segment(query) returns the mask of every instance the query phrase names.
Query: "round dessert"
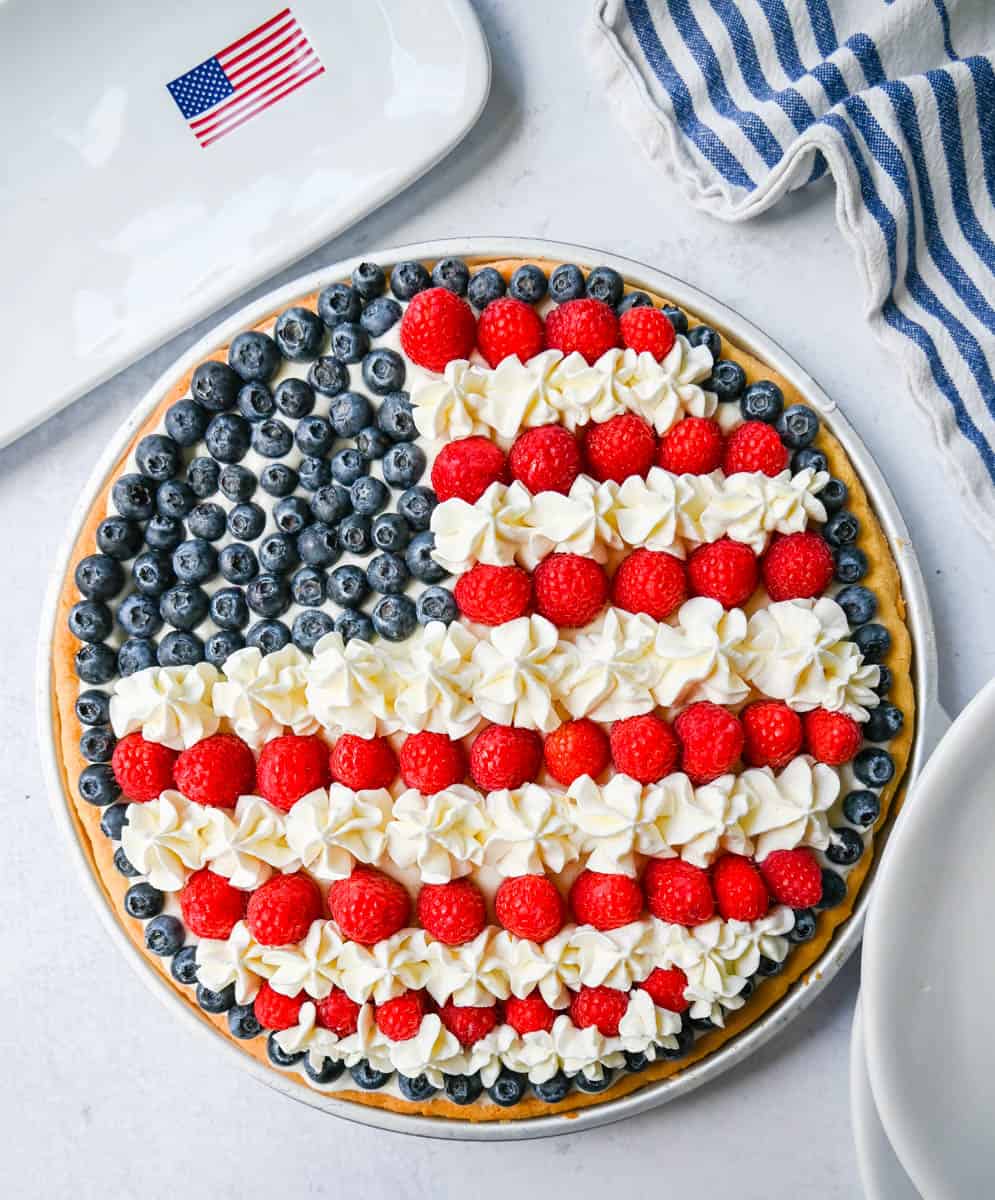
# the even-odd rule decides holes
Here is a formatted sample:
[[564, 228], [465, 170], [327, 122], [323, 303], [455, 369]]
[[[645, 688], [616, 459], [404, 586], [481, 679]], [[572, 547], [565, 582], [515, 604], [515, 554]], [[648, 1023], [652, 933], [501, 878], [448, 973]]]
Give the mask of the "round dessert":
[[632, 289], [616, 271], [547, 261], [366, 263], [232, 338], [175, 385], [137, 432], [84, 521], [61, 593], [52, 664], [53, 707], [64, 790], [95, 872], [130, 938], [206, 1024], [297, 1084], [359, 1104], [470, 1121], [511, 1120], [601, 1104], [686, 1068], [750, 1026], [817, 962], [855, 902], [908, 761], [914, 722], [911, 655], [898, 571], [864, 490], [840, 444], [788, 382], [668, 298]]

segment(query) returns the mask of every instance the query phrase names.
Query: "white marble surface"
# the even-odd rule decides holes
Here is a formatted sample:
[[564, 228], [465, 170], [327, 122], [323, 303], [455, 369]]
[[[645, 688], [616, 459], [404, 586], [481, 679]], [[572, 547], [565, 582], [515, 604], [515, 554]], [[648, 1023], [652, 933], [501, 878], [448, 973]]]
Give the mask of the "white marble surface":
[[[184, 1035], [118, 956], [85, 900], [48, 808], [35, 743], [32, 682], [40, 597], [71, 506], [101, 446], [152, 381], [202, 330], [191, 330], [0, 453], [0, 501], [6, 550], [0, 601], [4, 674], [17, 683], [0, 694], [0, 721], [7, 734], [0, 792], [4, 836], [0, 915], [4, 951], [0, 1001], [5, 1023], [0, 1122], [7, 1148], [0, 1166], [0, 1193], [13, 1197], [251, 1197], [347, 1194], [372, 1197], [504, 1197], [547, 1189], [578, 1200], [624, 1190], [754, 1199], [855, 1197], [859, 1190], [848, 1123], [847, 1048], [858, 970], [853, 962], [796, 1025], [741, 1067], [683, 1101], [620, 1125], [550, 1141], [500, 1146], [418, 1141], [342, 1124], [260, 1087]], [[834, 227], [832, 185], [821, 186], [747, 227], [728, 227], [698, 215], [649, 170], [591, 89], [575, 23], [588, 4], [535, 5], [528, 0], [478, 0], [494, 56], [494, 90], [482, 120], [463, 146], [414, 188], [283, 276], [367, 249], [449, 234], [543, 235], [603, 247], [658, 265], [723, 298], [766, 329], [804, 363], [843, 406], [891, 480], [923, 561], [939, 633], [942, 701], [955, 713], [994, 671], [995, 639], [987, 635], [995, 574], [991, 551], [969, 527], [931, 454], [928, 428], [905, 396], [899, 368], [869, 337], [853, 264]], [[57, 350], [38, 370], [59, 370]], [[3, 402], [31, 404], [28, 393]]]

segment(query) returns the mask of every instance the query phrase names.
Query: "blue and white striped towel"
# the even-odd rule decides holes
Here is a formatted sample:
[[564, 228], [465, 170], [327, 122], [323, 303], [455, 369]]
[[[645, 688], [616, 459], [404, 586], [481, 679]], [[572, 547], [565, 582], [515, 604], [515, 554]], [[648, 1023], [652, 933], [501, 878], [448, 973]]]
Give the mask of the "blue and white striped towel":
[[591, 42], [596, 68], [622, 117], [651, 157], [681, 182], [692, 203], [725, 220], [744, 220], [770, 207], [784, 194], [831, 173], [838, 189], [837, 214], [842, 233], [853, 248], [867, 289], [869, 321], [882, 342], [903, 360], [913, 396], [929, 416], [943, 457], [972, 517], [987, 538], [995, 541], [995, 72], [995, 0], [598, 0]]

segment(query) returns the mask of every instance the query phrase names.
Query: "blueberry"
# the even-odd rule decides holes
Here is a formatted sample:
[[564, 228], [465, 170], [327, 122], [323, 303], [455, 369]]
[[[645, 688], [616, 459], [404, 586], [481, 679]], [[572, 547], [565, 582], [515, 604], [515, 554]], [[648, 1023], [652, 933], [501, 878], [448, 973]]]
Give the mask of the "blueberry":
[[[142, 529], [136, 524], [123, 517], [111, 516], [102, 521], [97, 529], [96, 540], [98, 549], [105, 555], [117, 560], [131, 559], [142, 547]], [[79, 587], [79, 575], [76, 583]]]
[[279, 500], [273, 509], [274, 521], [280, 531], [289, 535], [297, 535], [311, 520], [311, 510], [309, 502], [302, 497], [292, 496]]
[[825, 454], [821, 451], [810, 447], [806, 447], [794, 452], [791, 458], [791, 469], [794, 474], [804, 470], [809, 469], [815, 472], [828, 472], [828, 460]]
[[209, 609], [209, 601], [205, 592], [199, 587], [181, 583], [165, 592], [160, 599], [160, 614], [169, 625], [181, 630], [192, 630], [207, 617]]
[[326, 597], [327, 581], [326, 574], [322, 570], [308, 566], [300, 568], [290, 579], [290, 588], [292, 600], [299, 605], [316, 608], [322, 605]]
[[687, 336], [691, 346], [705, 345], [710, 352], [714, 361], [718, 361], [721, 356], [722, 348], [721, 337], [717, 331], [706, 325], [699, 325], [690, 330]]
[[210, 541], [218, 540], [224, 533], [226, 528], [226, 512], [218, 503], [208, 501], [199, 503], [189, 514], [187, 520], [187, 527], [189, 532], [193, 537]]
[[246, 384], [241, 387], [238, 394], [237, 405], [238, 412], [247, 420], [252, 423], [257, 423], [273, 416], [276, 408], [273, 395], [268, 387], [263, 382], [255, 381]]
[[210, 599], [210, 616], [213, 622], [223, 630], [237, 631], [245, 628], [251, 618], [243, 591], [239, 587], [220, 588]]
[[278, 384], [274, 392], [275, 407], [284, 415], [294, 420], [298, 420], [312, 414], [316, 400], [313, 388], [305, 381], [295, 376], [283, 380]]
[[650, 1061], [646, 1054], [642, 1052], [623, 1051], [623, 1055], [625, 1059], [626, 1067], [631, 1073], [638, 1073], [646, 1069], [649, 1065]]
[[376, 1090], [384, 1086], [391, 1077], [391, 1073], [385, 1073], [374, 1069], [366, 1059], [362, 1059], [348, 1070], [357, 1086], [365, 1090]]
[[338, 559], [340, 552], [335, 529], [322, 523], [314, 523], [303, 530], [298, 537], [297, 550], [301, 561], [309, 567], [330, 566]]
[[172, 518], [183, 518], [190, 512], [197, 502], [197, 498], [192, 489], [187, 483], [177, 480], [168, 480], [160, 484], [156, 494], [156, 503], [158, 514]]
[[372, 547], [371, 534], [371, 524], [369, 518], [359, 514], [351, 513], [342, 519], [337, 529], [339, 544], [346, 553], [361, 556], [369, 553]]
[[244, 382], [259, 381], [268, 382], [280, 367], [280, 352], [274, 340], [266, 334], [256, 331], [247, 331], [237, 335], [232, 341], [228, 353], [228, 364]]
[[880, 663], [887, 655], [891, 646], [891, 637], [886, 627], [877, 623], [870, 623], [860, 627], [851, 634], [851, 639], [859, 648], [866, 663]]
[[305, 1052], [288, 1053], [283, 1050], [276, 1039], [275, 1033], [271, 1032], [268, 1036], [266, 1046], [268, 1058], [273, 1065], [286, 1069], [291, 1067], [303, 1060], [305, 1056]]
[[357, 290], [344, 283], [336, 282], [325, 288], [318, 297], [317, 308], [318, 314], [328, 328], [333, 328], [344, 322], [353, 322], [358, 319], [362, 306], [362, 297]]
[[369, 642], [373, 638], [374, 628], [370, 619], [365, 613], [347, 610], [337, 615], [335, 619], [334, 626], [335, 631], [347, 642], [354, 638]]
[[659, 1057], [666, 1060], [678, 1060], [686, 1056], [694, 1046], [694, 1030], [691, 1024], [686, 1021], [675, 1036], [677, 1043], [677, 1047], [662, 1046], [658, 1047]]
[[241, 1005], [236, 1004], [229, 1009], [227, 1013], [228, 1030], [234, 1038], [241, 1040], [250, 1040], [262, 1034], [262, 1027], [255, 1015], [253, 1004]]
[[469, 269], [463, 260], [457, 258], [449, 257], [438, 261], [433, 268], [431, 276], [434, 285], [444, 288], [461, 296], [466, 294], [469, 281]]
[[299, 560], [296, 548], [296, 541], [293, 536], [283, 533], [273, 533], [264, 538], [259, 547], [258, 554], [260, 564], [263, 570], [272, 573], [284, 572], [296, 566]]
[[817, 924], [817, 918], [812, 908], [796, 909], [794, 913], [795, 920], [794, 927], [787, 933], [788, 940], [796, 944], [807, 942], [815, 935]]
[[360, 317], [360, 323], [362, 327], [370, 337], [379, 337], [386, 333], [401, 318], [402, 312], [400, 305], [391, 297], [382, 296], [374, 299], [365, 307]]
[[873, 591], [861, 585], [854, 585], [843, 588], [834, 598], [843, 610], [851, 627], [861, 625], [871, 620], [877, 612], [877, 601]]
[[174, 572], [181, 583], [194, 584], [204, 582], [213, 576], [217, 569], [217, 552], [209, 542], [202, 538], [195, 537], [180, 544], [172, 554], [172, 564]]
[[258, 574], [258, 561], [252, 548], [239, 542], [233, 542], [225, 546], [219, 554], [218, 567], [222, 577], [230, 583], [245, 584]]
[[350, 500], [355, 513], [365, 516], [372, 516], [382, 511], [390, 500], [390, 492], [385, 483], [377, 478], [369, 476], [360, 476], [350, 487]]
[[298, 447], [304, 455], [319, 456], [325, 455], [334, 442], [335, 434], [329, 422], [319, 416], [311, 416], [303, 419], [299, 422], [295, 434], [295, 440]]
[[191, 383], [192, 397], [209, 412], [216, 413], [231, 409], [235, 405], [242, 382], [231, 366], [214, 360], [200, 364], [194, 371]]
[[331, 474], [330, 465], [326, 459], [312, 456], [305, 456], [298, 465], [298, 476], [300, 485], [304, 490], [313, 492], [326, 485], [331, 481]]
[[105, 808], [101, 816], [100, 825], [101, 830], [105, 836], [114, 841], [120, 841], [123, 828], [128, 822], [128, 803], [114, 803]]
[[266, 514], [262, 507], [252, 501], [236, 505], [229, 511], [227, 519], [227, 527], [233, 537], [242, 541], [253, 541], [261, 535], [266, 525]]
[[583, 1072], [579, 1072], [574, 1078], [574, 1082], [578, 1090], [590, 1094], [597, 1094], [606, 1090], [610, 1087], [613, 1080], [613, 1073], [609, 1068], [603, 1067], [600, 1079], [586, 1076]]
[[481, 311], [492, 301], [501, 297], [505, 294], [506, 286], [504, 279], [494, 267], [485, 267], [474, 274], [468, 283], [467, 290], [468, 299], [474, 308]]
[[272, 418], [252, 427], [251, 440], [252, 448], [263, 457], [275, 459], [281, 458], [290, 452], [293, 442], [293, 435], [291, 431], [283, 422], [276, 418]]
[[869, 787], [881, 788], [891, 781], [895, 773], [895, 765], [892, 756], [886, 751], [878, 747], [866, 747], [858, 752], [853, 761], [853, 770], [856, 777], [860, 782]]
[[162, 482], [173, 477], [179, 468], [181, 459], [179, 446], [173, 438], [167, 436], [152, 434], [141, 438], [135, 449], [136, 463], [142, 475], [158, 482]]
[[170, 973], [177, 982], [187, 986], [195, 984], [197, 979], [196, 946], [191, 946], [182, 947], [173, 958], [170, 967]]
[[337, 396], [348, 388], [350, 380], [346, 365], [333, 356], [324, 356], [316, 360], [309, 370], [307, 381], [314, 390], [326, 396], [331, 397]]
[[311, 498], [311, 510], [314, 517], [318, 520], [333, 526], [351, 511], [351, 503], [348, 490], [339, 484], [329, 484], [318, 489]]
[[109, 727], [91, 727], [84, 730], [80, 738], [79, 745], [80, 753], [85, 760], [92, 763], [105, 763], [110, 761], [115, 745], [115, 738]]
[[418, 483], [426, 468], [426, 458], [423, 450], [417, 445], [410, 443], [398, 443], [389, 449], [383, 460], [383, 476], [386, 483], [406, 489]]
[[112, 500], [119, 513], [124, 517], [140, 521], [146, 520], [152, 516], [156, 509], [156, 489], [154, 481], [140, 474], [130, 473], [121, 476], [112, 486]]
[[416, 535], [409, 544], [405, 554], [405, 561], [411, 575], [423, 582], [431, 584], [438, 583], [447, 576], [448, 572], [436, 562], [432, 554], [435, 543], [434, 534], [428, 531]]
[[713, 391], [720, 402], [732, 402], [737, 400], [742, 396], [746, 381], [746, 376], [742, 367], [736, 361], [721, 359], [714, 363], [710, 377], [702, 386], [707, 390]]
[[181, 447], [190, 447], [201, 439], [209, 421], [208, 411], [200, 404], [194, 400], [187, 398], [174, 403], [166, 412], [164, 423], [167, 433]]
[[831, 478], [817, 495], [829, 514], [836, 511], [843, 507], [847, 502], [849, 494], [847, 486], [842, 480]]
[[417, 625], [417, 618], [415, 604], [409, 597], [402, 595], [385, 595], [377, 603], [372, 613], [372, 624], [376, 632], [389, 641], [398, 642], [403, 641], [413, 633]]
[[183, 924], [175, 916], [161, 915], [150, 921], [145, 928], [145, 945], [150, 952], [161, 957], [171, 957], [182, 948], [185, 934]]
[[776, 423], [776, 429], [784, 445], [792, 451], [811, 445], [818, 433], [820, 424], [819, 418], [813, 410], [804, 404], [794, 404], [785, 409]]
[[180, 519], [162, 516], [157, 514], [147, 524], [145, 528], [145, 540], [149, 547], [163, 551], [172, 551], [183, 539], [185, 531], [183, 523]]
[[87, 598], [97, 600], [109, 599], [116, 595], [124, 585], [124, 572], [117, 558], [106, 555], [90, 555], [79, 562], [76, 568], [74, 577], [77, 588]]
[[411, 537], [411, 528], [403, 517], [394, 513], [386, 513], [379, 516], [374, 520], [371, 531], [371, 538], [373, 546], [380, 550], [396, 552], [402, 551], [406, 548]]
[[331, 348], [333, 356], [345, 364], [359, 363], [369, 350], [369, 336], [364, 328], [360, 324], [352, 322], [345, 322], [338, 324], [331, 332]]
[[252, 425], [236, 413], [221, 413], [212, 418], [205, 434], [205, 444], [212, 457], [223, 463], [235, 463], [240, 461], [248, 451], [253, 439], [253, 431], [260, 427]]
[[413, 1101], [424, 1101], [436, 1094], [438, 1088], [431, 1084], [426, 1075], [422, 1074], [412, 1078], [398, 1073], [397, 1078], [398, 1087], [402, 1095], [407, 1099]]
[[164, 894], [147, 882], [140, 882], [131, 886], [127, 891], [124, 898], [124, 908], [129, 915], [139, 920], [146, 921], [158, 916], [161, 912], [164, 904]]
[[447, 1098], [457, 1105], [466, 1106], [475, 1102], [483, 1092], [483, 1086], [478, 1073], [470, 1075], [445, 1075], [445, 1090]]
[[691, 1018], [691, 1026], [693, 1030], [703, 1032], [710, 1030], [716, 1027], [715, 1023], [708, 1017]]
[[761, 954], [759, 961], [757, 971], [757, 975], [763, 978], [767, 978], [772, 977], [780, 973], [783, 969], [784, 964]]
[[835, 513], [826, 521], [822, 528], [822, 535], [831, 546], [836, 548], [853, 544], [856, 540], [860, 531], [860, 524], [858, 518], [848, 511], [844, 510]]
[[902, 728], [904, 723], [904, 715], [901, 709], [891, 703], [882, 703], [875, 708], [871, 709], [869, 718], [863, 728], [863, 732], [866, 739], [873, 742], [882, 742], [890, 740], [896, 736]]
[[425, 267], [419, 262], [407, 260], [396, 264], [390, 272], [390, 287], [396, 298], [402, 301], [410, 300], [415, 294], [429, 287], [431, 282], [429, 274]]
[[850, 866], [857, 862], [864, 850], [863, 839], [856, 831], [848, 827], [840, 827], [832, 831], [830, 843], [826, 851], [826, 856], [830, 862], [842, 866]]
[[502, 1107], [510, 1107], [516, 1104], [524, 1097], [527, 1087], [527, 1076], [503, 1067], [498, 1076], [487, 1090], [492, 1101]]
[[411, 442], [417, 435], [417, 429], [414, 422], [413, 411], [408, 393], [402, 391], [391, 394], [383, 398], [376, 416], [376, 425], [394, 442]]
[[270, 463], [260, 473], [259, 481], [262, 488], [267, 494], [276, 497], [282, 497], [292, 494], [298, 483], [298, 475], [293, 469], [281, 463]]
[[329, 418], [333, 429], [338, 436], [344, 438], [354, 438], [373, 418], [373, 410], [369, 399], [361, 394], [347, 391], [334, 399], [329, 407]]
[[358, 608], [369, 594], [370, 589], [365, 572], [357, 566], [349, 564], [341, 566], [332, 571], [328, 579], [328, 598], [342, 608]]
[[652, 299], [643, 291], [634, 290], [625, 295], [622, 299], [616, 306], [616, 314], [620, 317], [633, 308], [652, 307]]
[[868, 562], [865, 554], [860, 548], [853, 546], [844, 546], [834, 552], [835, 570], [835, 578], [843, 583], [850, 584], [858, 582], [868, 573]]
[[245, 591], [247, 604], [252, 611], [265, 618], [274, 618], [283, 615], [290, 606], [289, 590], [285, 581], [281, 576], [273, 574], [262, 574], [248, 584]]
[[237, 632], [229, 630], [219, 630], [211, 635], [204, 644], [204, 656], [206, 661], [216, 667], [220, 668], [232, 654], [243, 648], [245, 644], [243, 637]]
[[186, 482], [198, 499], [206, 499], [215, 493], [218, 489], [220, 473], [220, 466], [214, 459], [206, 457], [199, 457], [192, 460], [187, 469]]
[[545, 1103], [554, 1104], [562, 1102], [571, 1091], [572, 1083], [561, 1069], [549, 1079], [540, 1084], [533, 1085], [533, 1090], [536, 1097]]
[[777, 384], [769, 380], [761, 380], [747, 386], [740, 400], [740, 408], [743, 418], [748, 421], [755, 420], [773, 424], [779, 420], [784, 410], [784, 402], [782, 390]]
[[97, 644], [87, 643], [80, 647], [74, 658], [74, 668], [79, 679], [86, 684], [99, 685], [108, 683], [116, 673], [117, 661], [115, 651], [105, 644]]
[[155, 635], [162, 626], [162, 619], [158, 597], [140, 592], [135, 592], [128, 595], [117, 609], [117, 620], [125, 634], [130, 637], [149, 638]]
[[875, 824], [880, 815], [880, 800], [875, 792], [865, 789], [857, 789], [848, 793], [844, 799], [842, 808], [844, 817], [853, 824], [865, 828]]
[[331, 469], [332, 477], [339, 483], [348, 487], [368, 471], [368, 465], [357, 449], [344, 449], [337, 452], [331, 460]]
[[94, 806], [103, 807], [114, 803], [120, 795], [120, 790], [111, 767], [105, 764], [94, 764], [84, 768], [79, 775], [78, 789], [81, 799]]
[[294, 361], [305, 361], [316, 357], [324, 337], [325, 331], [322, 321], [316, 314], [305, 308], [298, 306], [294, 306], [280, 314], [274, 326], [274, 341], [285, 358]]
[[687, 315], [679, 308], [675, 306], [664, 305], [661, 310], [668, 319], [675, 331], [675, 334], [687, 337], [689, 333], [689, 328]]
[[381, 429], [371, 425], [360, 430], [355, 439], [356, 447], [364, 459], [371, 461], [382, 458], [391, 445], [391, 440]]
[[159, 665], [165, 667], [189, 666], [204, 661], [204, 645], [201, 639], [194, 634], [186, 631], [174, 631], [165, 635], [157, 646], [157, 657]]
[[382, 295], [386, 287], [386, 277], [384, 271], [379, 265], [369, 262], [362, 262], [353, 270], [351, 278], [353, 287], [365, 301]]
[[118, 650], [117, 656], [118, 673], [123, 677], [130, 675], [158, 664], [157, 648], [155, 642], [150, 638], [132, 637], [124, 641]]
[[222, 468], [219, 477], [219, 488], [223, 495], [233, 503], [242, 503], [250, 500], [255, 491], [257, 482], [256, 478], [252, 471], [239, 465], [229, 464]]
[[847, 891], [846, 881], [836, 872], [828, 868], [822, 870], [822, 895], [817, 907], [821, 909], [836, 907], [845, 899]]
[[205, 1011], [212, 1014], [220, 1014], [228, 1011], [234, 1005], [235, 999], [234, 984], [229, 984], [219, 991], [214, 991], [207, 988], [202, 984], [198, 984], [196, 990], [196, 1000], [200, 1007]]
[[392, 553], [384, 553], [375, 556], [370, 562], [366, 572], [368, 581], [372, 590], [385, 595], [398, 595], [404, 591], [409, 577], [408, 571], [402, 557]]
[[276, 620], [259, 620], [247, 632], [245, 636], [246, 645], [258, 648], [264, 655], [274, 653], [291, 643], [291, 632], [283, 622]]
[[319, 1068], [314, 1068], [308, 1056], [304, 1061], [304, 1070], [309, 1079], [319, 1085], [328, 1084], [335, 1081], [344, 1072], [344, 1063], [325, 1057]]
[[71, 633], [83, 642], [102, 642], [113, 630], [113, 618], [110, 611], [104, 603], [94, 600], [84, 600], [73, 605], [68, 614], [68, 626]]
[[78, 695], [75, 705], [75, 713], [80, 723], [86, 726], [94, 726], [109, 723], [110, 697], [106, 693], [95, 690], [89, 690]]
[[586, 293], [588, 297], [595, 299], [614, 307], [621, 301], [624, 288], [624, 283], [620, 274], [612, 268], [604, 266], [598, 266], [589, 273], [586, 286]]
[[126, 855], [123, 848], [119, 846], [114, 852], [113, 863], [116, 870], [123, 876], [130, 878], [136, 877], [140, 874], [136, 868], [131, 864]]
[[377, 395], [384, 395], [403, 388], [406, 373], [404, 361], [396, 351], [388, 348], [372, 349], [363, 359], [362, 368], [363, 379], [370, 391]]

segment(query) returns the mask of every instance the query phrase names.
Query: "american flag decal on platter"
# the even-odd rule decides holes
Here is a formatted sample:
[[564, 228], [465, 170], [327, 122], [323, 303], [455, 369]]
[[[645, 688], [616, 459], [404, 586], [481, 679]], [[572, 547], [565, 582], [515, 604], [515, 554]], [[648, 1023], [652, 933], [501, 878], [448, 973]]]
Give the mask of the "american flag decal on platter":
[[288, 7], [242, 36], [197, 66], [167, 84], [167, 89], [202, 147], [207, 147], [324, 72], [318, 56]]

